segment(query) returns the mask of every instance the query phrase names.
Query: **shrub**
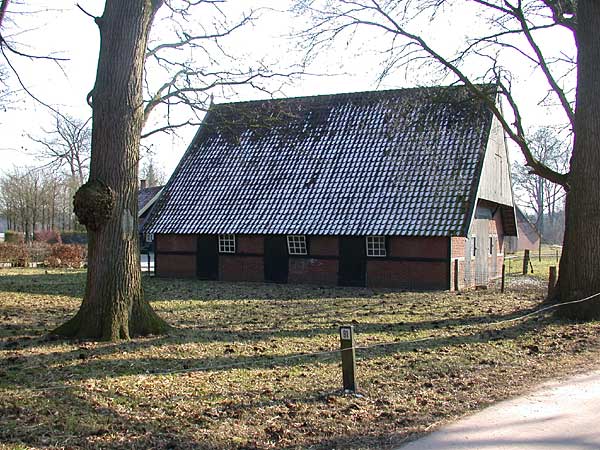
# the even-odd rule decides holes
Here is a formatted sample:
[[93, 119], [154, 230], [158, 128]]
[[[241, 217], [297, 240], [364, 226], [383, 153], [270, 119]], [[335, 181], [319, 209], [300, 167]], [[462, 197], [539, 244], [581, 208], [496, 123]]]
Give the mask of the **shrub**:
[[87, 251], [86, 246], [74, 244], [56, 244], [51, 247], [51, 252], [45, 262], [49, 267], [61, 267], [78, 268], [83, 266], [87, 257]]
[[64, 231], [61, 235], [62, 243], [65, 244], [77, 244], [84, 245], [88, 243], [87, 233], [85, 232]]
[[24, 241], [24, 235], [22, 232], [10, 231], [6, 231], [5, 234], [5, 241], [6, 243], [17, 244], [22, 244]]
[[50, 244], [58, 244], [62, 243], [60, 233], [54, 230], [42, 230], [34, 232], [34, 241], [47, 243]]
[[0, 243], [0, 262], [5, 263], [9, 263], [15, 267], [25, 267], [30, 260], [30, 257], [28, 249], [24, 244], [10, 243]]
[[29, 260], [32, 262], [42, 263], [46, 261], [49, 256], [51, 255], [51, 251], [52, 245], [48, 243], [44, 242], [34, 242], [26, 247], [29, 255]]

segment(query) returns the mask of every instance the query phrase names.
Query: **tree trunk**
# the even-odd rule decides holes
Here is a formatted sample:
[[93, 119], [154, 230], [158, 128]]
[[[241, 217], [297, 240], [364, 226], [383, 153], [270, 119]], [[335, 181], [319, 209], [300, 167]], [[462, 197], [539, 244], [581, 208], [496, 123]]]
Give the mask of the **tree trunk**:
[[[53, 332], [65, 336], [109, 340], [127, 339], [131, 336], [164, 333], [169, 327], [152, 309], [142, 296], [139, 246], [137, 227], [137, 181], [140, 139], [143, 113], [142, 92], [142, 74], [148, 33], [155, 13], [163, 2], [158, 0], [107, 0], [103, 16], [97, 20], [101, 37], [101, 42], [96, 81], [92, 94], [93, 113], [92, 148], [89, 182], [76, 194], [75, 204], [80, 194], [84, 210], [76, 210], [78, 217], [89, 229], [87, 284], [83, 301], [77, 315]], [[99, 197], [90, 196], [90, 188]]]
[[[569, 180], [570, 188], [566, 198], [566, 221], [563, 252], [560, 264], [559, 283], [560, 301], [576, 300], [600, 292], [600, 190], [598, 186], [598, 173], [600, 173], [600, 100], [600, 73], [597, 69], [600, 56], [600, 2], [596, 0], [579, 0], [577, 12], [578, 27], [577, 34], [578, 56], [578, 69], [575, 120], [575, 136]], [[558, 311], [558, 315], [565, 318], [589, 320], [600, 318], [600, 297], [594, 300], [562, 307]]]

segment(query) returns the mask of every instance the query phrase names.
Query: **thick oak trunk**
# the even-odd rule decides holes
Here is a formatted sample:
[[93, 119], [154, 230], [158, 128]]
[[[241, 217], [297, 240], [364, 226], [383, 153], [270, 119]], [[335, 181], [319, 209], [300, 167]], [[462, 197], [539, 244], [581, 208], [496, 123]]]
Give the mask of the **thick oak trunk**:
[[[599, 68], [600, 58], [600, 0], [579, 0], [577, 14], [578, 71], [575, 119], [575, 137], [569, 179], [570, 190], [567, 195], [566, 208], [566, 220], [563, 255], [560, 263], [559, 288], [560, 301], [576, 300], [600, 292], [600, 187], [599, 183], [600, 167], [600, 73]], [[590, 301], [559, 308], [558, 313], [562, 317], [587, 320], [600, 318], [600, 297]]]
[[72, 319], [57, 329], [55, 333], [67, 336], [109, 340], [126, 339], [133, 335], [160, 334], [169, 328], [155, 313], [142, 296], [139, 248], [137, 228], [137, 187], [140, 138], [143, 118], [142, 97], [142, 75], [147, 38], [154, 14], [160, 5], [158, 0], [107, 0], [103, 16], [97, 20], [101, 37], [101, 42], [96, 81], [92, 94], [93, 116], [90, 180], [75, 196], [76, 214], [87, 227], [89, 235], [87, 284], [83, 301], [79, 311]]

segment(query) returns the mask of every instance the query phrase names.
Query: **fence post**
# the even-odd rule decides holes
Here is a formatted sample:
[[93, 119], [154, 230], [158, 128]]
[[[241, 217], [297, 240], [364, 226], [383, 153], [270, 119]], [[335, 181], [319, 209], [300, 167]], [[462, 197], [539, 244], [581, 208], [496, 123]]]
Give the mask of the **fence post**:
[[522, 273], [523, 275], [527, 275], [529, 266], [530, 256], [530, 252], [527, 248], [524, 252], [523, 262]]
[[555, 287], [556, 289], [557, 275], [557, 270], [556, 266], [550, 266], [549, 269], [548, 293], [548, 298], [552, 297], [554, 293]]
[[356, 369], [355, 360], [354, 335], [354, 326], [342, 326], [339, 328], [340, 336], [342, 363], [343, 381], [343, 387], [344, 391], [356, 393], [356, 384], [355, 373]]
[[459, 263], [458, 259], [455, 259], [454, 264], [454, 288], [455, 292], [458, 292], [459, 290]]
[[504, 263], [502, 264], [501, 275], [501, 293], [504, 293], [505, 291], [505, 271], [506, 267]]

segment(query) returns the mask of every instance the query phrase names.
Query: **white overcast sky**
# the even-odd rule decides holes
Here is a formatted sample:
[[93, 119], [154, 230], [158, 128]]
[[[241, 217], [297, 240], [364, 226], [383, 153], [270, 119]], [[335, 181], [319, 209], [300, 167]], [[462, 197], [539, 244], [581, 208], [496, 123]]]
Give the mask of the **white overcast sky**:
[[[54, 63], [13, 59], [24, 83], [39, 98], [62, 112], [85, 119], [92, 113], [85, 101], [86, 95], [93, 87], [97, 59], [99, 40], [97, 28], [90, 18], [77, 9], [73, 0], [39, 0], [35, 6], [40, 13], [14, 17], [18, 28], [10, 28], [14, 40], [27, 46], [20, 48], [33, 54], [52, 54], [69, 59], [59, 67]], [[381, 84], [377, 84], [378, 58], [364, 49], [377, 48], [377, 40], [372, 40], [361, 48], [346, 52], [342, 44], [328, 54], [322, 54], [309, 70], [314, 73], [325, 74], [330, 76], [309, 76], [286, 87], [279, 96], [296, 96], [390, 88], [410, 87], [422, 82], [424, 74], [399, 72], [390, 74]], [[26, 135], [42, 136], [44, 129], [51, 129], [52, 112], [23, 94], [12, 97], [9, 109], [0, 112], [0, 172], [10, 170], [15, 166], [38, 164], [31, 157], [24, 154], [23, 149], [35, 150], [34, 144]], [[255, 26], [240, 29], [231, 43], [244, 62], [268, 56], [269, 61], [279, 61], [284, 67], [298, 60], [293, 51], [293, 42], [282, 37], [293, 27], [301, 25], [285, 14], [265, 12]], [[545, 109], [535, 106], [544, 86], [542, 81], [531, 83], [533, 75], [525, 66], [515, 84], [517, 95], [525, 100], [525, 112], [531, 125], [542, 124], [561, 120]], [[179, 137], [160, 136], [145, 143], [152, 148], [155, 161], [169, 174], [174, 169], [193, 135], [194, 129], [179, 132]], [[471, 26], [470, 19], [464, 20], [465, 15], [459, 12], [446, 18], [438, 28], [434, 45], [451, 46], [465, 37], [461, 30]], [[248, 9], [268, 5], [283, 9], [287, 0], [230, 0], [229, 10], [239, 14]], [[240, 91], [237, 97], [224, 99], [215, 94], [215, 102], [266, 98], [266, 93], [247, 90]], [[101, 15], [104, 2], [100, 0], [82, 0], [78, 3], [92, 14]], [[569, 36], [548, 36], [543, 43], [548, 46], [569, 45]]]

